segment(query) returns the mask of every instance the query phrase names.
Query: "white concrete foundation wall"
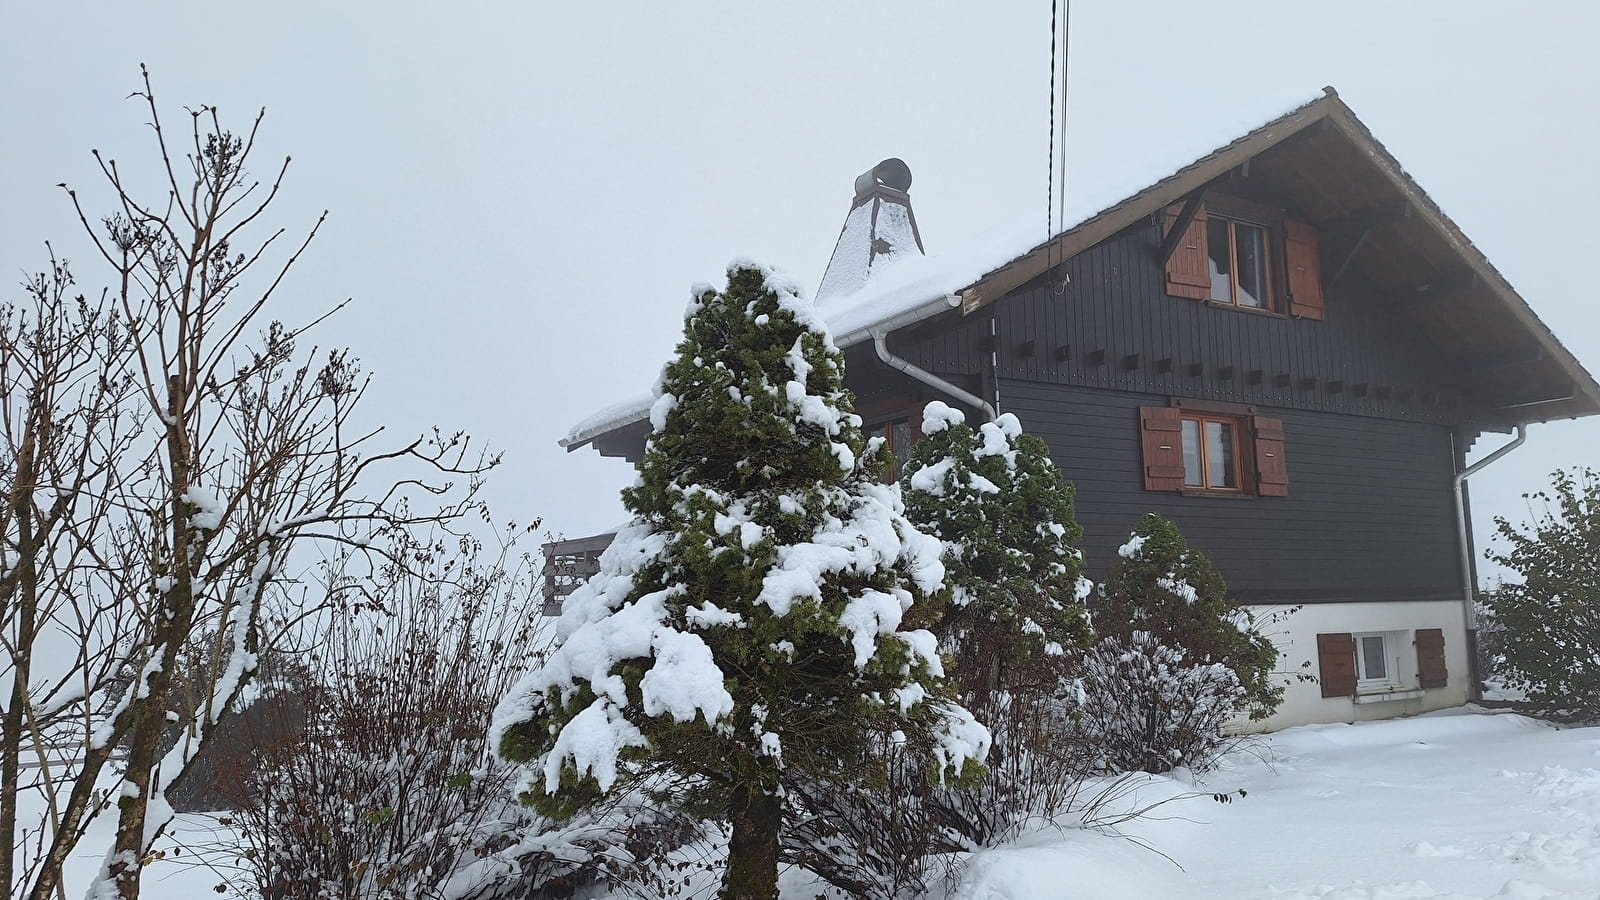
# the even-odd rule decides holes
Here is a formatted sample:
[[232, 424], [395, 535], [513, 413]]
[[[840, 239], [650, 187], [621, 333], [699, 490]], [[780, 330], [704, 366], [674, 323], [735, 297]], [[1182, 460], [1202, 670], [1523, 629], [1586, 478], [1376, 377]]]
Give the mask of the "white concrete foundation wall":
[[[1390, 690], [1359, 689], [1357, 697], [1323, 697], [1320, 683], [1291, 680], [1286, 689], [1284, 702], [1275, 714], [1264, 721], [1235, 723], [1239, 731], [1273, 731], [1297, 725], [1391, 718], [1461, 705], [1469, 700], [1470, 680], [1464, 615], [1460, 601], [1309, 603], [1279, 623], [1263, 628], [1285, 656], [1279, 661], [1283, 671], [1320, 675], [1317, 635], [1323, 633], [1390, 633], [1389, 657], [1395, 683]], [[1423, 690], [1420, 685], [1413, 631], [1435, 627], [1443, 630], [1448, 683], [1445, 687]], [[1283, 607], [1251, 606], [1258, 617], [1281, 611]]]

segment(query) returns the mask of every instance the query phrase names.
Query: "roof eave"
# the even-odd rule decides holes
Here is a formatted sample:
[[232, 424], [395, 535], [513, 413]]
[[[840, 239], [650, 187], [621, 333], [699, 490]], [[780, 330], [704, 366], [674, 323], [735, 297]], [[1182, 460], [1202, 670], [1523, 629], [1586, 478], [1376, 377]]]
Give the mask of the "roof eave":
[[[1369, 156], [1382, 174], [1405, 198], [1411, 207], [1481, 281], [1487, 284], [1516, 319], [1572, 380], [1573, 396], [1556, 400], [1565, 404], [1587, 399], [1587, 407], [1571, 413], [1571, 417], [1600, 414], [1600, 386], [1571, 352], [1566, 349], [1504, 276], [1403, 169], [1399, 163], [1344, 103], [1340, 102], [1328, 119]], [[1529, 410], [1526, 415], [1516, 414], [1512, 422], [1544, 421], [1534, 410], [1543, 403], [1530, 403], [1512, 409]]]

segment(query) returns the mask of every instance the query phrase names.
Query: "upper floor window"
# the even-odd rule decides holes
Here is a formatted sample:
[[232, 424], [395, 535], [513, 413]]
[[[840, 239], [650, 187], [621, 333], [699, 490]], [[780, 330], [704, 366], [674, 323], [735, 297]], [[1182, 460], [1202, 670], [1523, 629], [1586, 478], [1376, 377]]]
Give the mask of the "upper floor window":
[[1211, 300], [1254, 309], [1273, 309], [1268, 232], [1266, 227], [1216, 215], [1207, 218], [1206, 229]]
[[1297, 318], [1324, 319], [1324, 305], [1317, 229], [1284, 217], [1282, 212], [1233, 198], [1208, 198], [1177, 238], [1171, 234], [1186, 203], [1175, 204], [1166, 210], [1162, 246], [1167, 294], [1247, 310], [1284, 313]]

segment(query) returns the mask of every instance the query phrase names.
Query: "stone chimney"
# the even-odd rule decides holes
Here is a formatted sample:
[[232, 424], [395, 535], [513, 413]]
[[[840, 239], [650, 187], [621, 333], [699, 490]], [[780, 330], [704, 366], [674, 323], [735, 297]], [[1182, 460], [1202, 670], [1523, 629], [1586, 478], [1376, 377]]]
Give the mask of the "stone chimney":
[[909, 167], [899, 158], [888, 158], [855, 179], [855, 195], [845, 223], [816, 295], [817, 302], [855, 292], [865, 285], [876, 268], [905, 257], [925, 255], [907, 192], [913, 180]]

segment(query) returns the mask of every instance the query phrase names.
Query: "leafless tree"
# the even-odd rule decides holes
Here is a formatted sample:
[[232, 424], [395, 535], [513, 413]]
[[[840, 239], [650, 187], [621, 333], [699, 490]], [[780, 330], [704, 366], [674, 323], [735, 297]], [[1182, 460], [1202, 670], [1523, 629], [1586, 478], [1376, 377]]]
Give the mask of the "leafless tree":
[[[495, 463], [461, 434], [434, 433], [388, 448], [375, 447], [380, 430], [357, 430], [352, 417], [368, 383], [351, 354], [300, 347], [306, 329], [270, 321], [269, 305], [322, 223], [322, 217], [296, 240], [264, 223], [289, 165], [286, 159], [261, 181], [248, 168], [262, 116], [243, 133], [228, 132], [214, 108], [195, 108], [181, 138], [167, 134], [146, 72], [136, 97], [148, 110], [163, 184], [149, 202], [117, 161], [94, 155], [115, 199], [112, 215], [94, 219], [75, 190], [66, 191], [109, 276], [103, 293], [78, 295], [68, 264], [52, 255], [50, 271], [26, 281], [23, 301], [0, 308], [0, 394], [4, 397], [0, 479], [0, 616], [4, 649], [0, 814], [0, 898], [64, 896], [62, 865], [98, 815], [115, 815], [118, 827], [97, 887], [105, 893], [137, 898], [147, 854], [173, 815], [163, 795], [195, 758], [208, 733], [253, 675], [258, 652], [298, 614], [275, 608], [294, 547], [308, 540], [334, 541], [356, 553], [384, 553], [383, 533], [429, 523], [441, 527], [477, 509], [478, 477]], [[195, 678], [178, 677], [187, 659], [220, 659]], [[195, 710], [175, 745], [169, 740], [177, 709]]]

